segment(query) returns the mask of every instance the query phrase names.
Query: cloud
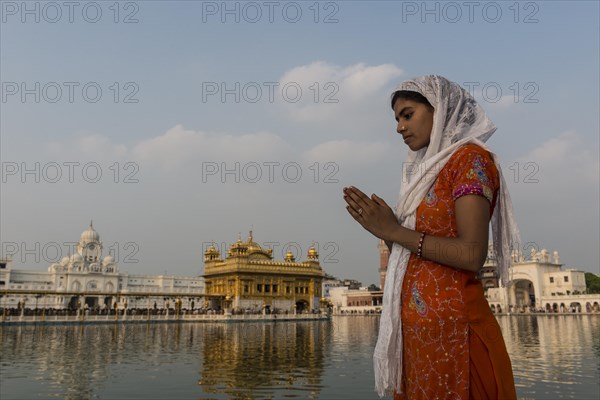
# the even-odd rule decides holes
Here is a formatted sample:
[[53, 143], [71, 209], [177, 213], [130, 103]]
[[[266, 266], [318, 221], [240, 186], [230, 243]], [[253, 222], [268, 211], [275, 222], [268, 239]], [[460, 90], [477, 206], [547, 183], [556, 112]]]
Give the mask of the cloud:
[[387, 147], [383, 142], [358, 141], [345, 139], [339, 140], [330, 140], [316, 145], [303, 152], [294, 151], [289, 143], [276, 133], [262, 132], [234, 135], [226, 133], [207, 132], [188, 129], [179, 124], [171, 128], [161, 135], [140, 141], [129, 146], [113, 143], [109, 137], [96, 134], [81, 137], [71, 142], [51, 142], [46, 145], [46, 151], [56, 157], [64, 159], [83, 159], [109, 163], [117, 161], [135, 161], [144, 166], [144, 170], [160, 171], [168, 173], [196, 167], [203, 162], [225, 162], [229, 169], [236, 162], [244, 163], [253, 162], [260, 163], [298, 161], [308, 166], [316, 162], [322, 163], [333, 162], [348, 168], [372, 165], [386, 157]]
[[554, 138], [550, 139], [533, 149], [519, 160], [523, 164], [528, 163], [534, 163], [530, 170], [539, 169], [540, 179], [544, 179], [547, 187], [556, 188], [577, 185], [589, 185], [597, 188], [600, 174], [600, 164], [598, 153], [591, 150], [597, 148], [585, 143], [583, 136], [575, 131], [567, 131]]
[[[256, 161], [323, 160], [343, 160], [346, 165], [364, 165], [371, 158], [378, 158], [385, 149], [384, 145], [370, 142], [364, 138], [382, 136], [395, 125], [388, 104], [388, 95], [394, 85], [389, 82], [404, 73], [401, 69], [390, 63], [372, 66], [361, 63], [348, 66], [339, 66], [320, 61], [293, 68], [284, 73], [279, 81], [282, 86], [288, 83], [298, 84], [302, 91], [302, 98], [296, 103], [278, 102], [278, 115], [273, 116], [274, 121], [283, 116], [283, 125], [278, 128], [281, 132], [258, 131], [247, 133], [208, 131], [176, 125], [160, 135], [126, 145], [117, 143], [109, 137], [94, 132], [79, 136], [76, 140], [47, 143], [46, 153], [69, 159], [103, 161], [110, 163], [117, 161], [133, 161], [143, 165], [144, 171], [158, 170], [169, 172], [197, 166], [202, 162]], [[293, 137], [289, 131], [296, 131]]]
[[191, 164], [203, 161], [219, 162], [226, 161], [271, 161], [273, 157], [280, 156], [286, 157], [290, 152], [290, 145], [280, 137], [271, 133], [263, 132], [235, 135], [224, 133], [210, 133], [186, 129], [180, 125], [176, 125], [160, 136], [145, 140], [135, 145], [132, 150], [132, 156], [141, 162], [158, 165], [165, 170], [172, 170]]
[[386, 104], [387, 95], [392, 89], [391, 80], [403, 74], [401, 69], [391, 64], [384, 64], [376, 66], [368, 66], [362, 63], [346, 67], [342, 67], [319, 61], [308, 65], [296, 67], [286, 72], [281, 78], [279, 82], [282, 87], [290, 82], [297, 83], [302, 89], [302, 98], [296, 102], [284, 102], [285, 108], [290, 118], [297, 122], [312, 123], [316, 122], [331, 121], [338, 123], [344, 119], [351, 119], [347, 116], [352, 114], [356, 122], [357, 113], [367, 117], [374, 103], [378, 106]]
[[45, 151], [47, 155], [64, 160], [82, 160], [109, 163], [126, 160], [138, 162], [148, 168], [157, 169], [167, 172], [195, 165], [204, 161], [220, 162], [251, 161], [270, 161], [275, 157], [286, 159], [290, 157], [291, 151], [290, 145], [279, 136], [268, 132], [260, 132], [237, 135], [222, 133], [197, 131], [186, 129], [181, 125], [176, 125], [161, 135], [140, 141], [129, 146], [115, 143], [107, 136], [94, 133], [71, 140], [67, 139], [63, 142], [51, 142], [46, 144]]

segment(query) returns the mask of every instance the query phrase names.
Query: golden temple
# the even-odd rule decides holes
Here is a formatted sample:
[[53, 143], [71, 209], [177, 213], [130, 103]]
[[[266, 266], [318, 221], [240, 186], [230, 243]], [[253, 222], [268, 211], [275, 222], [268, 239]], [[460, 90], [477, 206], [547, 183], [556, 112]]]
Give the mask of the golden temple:
[[287, 312], [296, 313], [316, 311], [321, 305], [323, 271], [319, 263], [317, 250], [312, 246], [308, 249], [306, 261], [297, 263], [292, 252], [288, 251], [283, 261], [273, 260], [273, 249], [263, 249], [254, 239], [250, 230], [248, 240], [244, 242], [240, 238], [230, 247], [226, 258], [222, 259], [218, 250], [212, 245], [204, 252], [204, 263], [205, 293], [211, 303], [209, 307], [217, 309], [221, 307], [226, 310], [246, 311]]

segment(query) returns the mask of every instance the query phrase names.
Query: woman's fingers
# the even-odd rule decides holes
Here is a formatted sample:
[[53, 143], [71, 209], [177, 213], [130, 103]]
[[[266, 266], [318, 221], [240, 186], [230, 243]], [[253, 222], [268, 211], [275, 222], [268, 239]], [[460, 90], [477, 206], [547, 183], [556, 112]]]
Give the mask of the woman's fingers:
[[349, 214], [365, 229], [378, 238], [383, 238], [386, 233], [393, 229], [392, 225], [397, 222], [396, 218], [393, 212], [383, 199], [374, 194], [370, 198], [361, 191], [353, 187], [348, 188], [344, 188], [344, 198], [347, 203], [346, 207]]
[[343, 188], [344, 195], [344, 199], [347, 203], [346, 209], [354, 219], [365, 228], [365, 223], [367, 222], [365, 218], [367, 213], [368, 208], [372, 202], [369, 198], [364, 195], [361, 191], [353, 187]]
[[346, 207], [353, 217], [357, 219], [364, 214], [364, 209], [354, 202], [351, 198], [347, 197], [346, 201], [348, 205]]
[[354, 219], [360, 222], [359, 220], [360, 214], [354, 209], [350, 206], [346, 206], [346, 208], [347, 210]]
[[352, 187], [345, 188], [348, 190], [345, 190], [356, 198], [364, 201], [369, 199], [369, 197], [365, 195], [362, 191], [355, 187], [351, 186]]
[[372, 202], [363, 192], [358, 189], [354, 187], [344, 188], [344, 198], [349, 205], [358, 212], [361, 208], [363, 213], [370, 207]]
[[375, 194], [372, 194], [371, 199], [377, 204], [381, 206], [389, 207], [385, 201], [381, 198]]

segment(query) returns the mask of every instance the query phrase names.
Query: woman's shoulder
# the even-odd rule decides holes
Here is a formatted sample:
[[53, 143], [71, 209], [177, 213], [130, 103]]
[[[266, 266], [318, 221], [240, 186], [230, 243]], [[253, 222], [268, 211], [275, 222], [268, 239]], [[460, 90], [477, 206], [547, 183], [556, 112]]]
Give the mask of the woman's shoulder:
[[484, 168], [489, 167], [495, 170], [495, 164], [494, 160], [489, 152], [477, 144], [469, 143], [458, 148], [450, 157], [445, 167], [446, 172], [464, 168], [465, 166], [469, 166], [475, 164], [479, 165]]
[[499, 173], [494, 161], [490, 153], [482, 147], [475, 144], [467, 144], [457, 149], [451, 157], [446, 166], [446, 170], [444, 176], [445, 181], [452, 189], [454, 199], [467, 194], [479, 194], [484, 195], [494, 205], [494, 201], [495, 193], [499, 187]]
[[490, 161], [494, 161], [493, 160], [489, 152], [480, 146], [476, 144], [472, 143], [468, 143], [458, 148], [451, 156], [450, 160], [456, 159], [460, 159], [469, 158], [476, 156], [484, 157]]

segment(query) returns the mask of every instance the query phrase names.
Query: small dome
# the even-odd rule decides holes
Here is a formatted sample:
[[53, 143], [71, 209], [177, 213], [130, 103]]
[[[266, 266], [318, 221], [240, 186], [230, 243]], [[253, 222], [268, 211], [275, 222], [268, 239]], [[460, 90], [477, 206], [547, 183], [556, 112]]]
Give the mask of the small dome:
[[253, 237], [252, 230], [250, 230], [249, 233], [248, 239], [246, 243], [249, 251], [262, 251], [262, 250], [261, 246], [257, 243], [253, 241]]
[[82, 233], [80, 237], [80, 243], [98, 242], [100, 241], [100, 237], [97, 231], [95, 231], [93, 227], [92, 222], [90, 222], [90, 225], [87, 230]]
[[288, 250], [285, 257], [285, 261], [290, 262], [294, 262], [295, 260], [294, 254], [290, 251]]
[[210, 254], [219, 255], [219, 251], [216, 249], [214, 245], [211, 245], [205, 252], [204, 254], [207, 255], [212, 255]]
[[70, 260], [69, 261], [69, 257], [66, 256], [61, 259], [60, 265], [65, 266], [67, 266], [68, 265]]
[[308, 258], [311, 259], [317, 259], [318, 257], [318, 253], [314, 246], [311, 246], [308, 251]]
[[102, 264], [105, 265], [111, 264], [114, 263], [114, 258], [110, 255], [104, 256]]
[[248, 249], [248, 247], [246, 243], [242, 242], [241, 237], [238, 237], [238, 239], [230, 248], [228, 252], [231, 255], [235, 254], [237, 256], [243, 255], [243, 256], [247, 255]]
[[246, 249], [247, 249], [247, 245], [245, 243], [238, 239], [231, 247], [233, 249], [241, 248]]
[[83, 261], [83, 257], [78, 253], [76, 253], [71, 256], [71, 262], [81, 262]]

